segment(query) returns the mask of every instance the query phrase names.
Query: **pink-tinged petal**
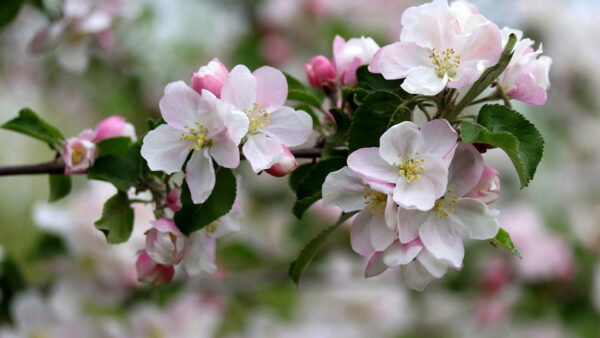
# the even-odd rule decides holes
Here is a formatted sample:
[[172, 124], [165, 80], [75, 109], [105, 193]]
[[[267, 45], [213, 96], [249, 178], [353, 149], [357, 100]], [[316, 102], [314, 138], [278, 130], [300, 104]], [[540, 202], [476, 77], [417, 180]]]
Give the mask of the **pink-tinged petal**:
[[397, 222], [398, 206], [393, 202], [393, 198], [391, 194], [393, 192], [393, 188], [390, 192], [387, 197], [386, 206], [384, 212], [384, 214], [386, 225], [389, 229], [393, 229], [396, 231], [398, 227]]
[[372, 247], [377, 251], [382, 251], [389, 247], [394, 241], [396, 236], [396, 229], [390, 229], [387, 225], [384, 216], [377, 213], [376, 212], [371, 219], [369, 227], [369, 231]]
[[169, 125], [180, 130], [185, 130], [185, 126], [193, 127], [194, 123], [198, 121], [198, 114], [200, 99], [200, 95], [182, 81], [170, 82], [165, 88], [163, 96], [159, 102], [159, 106], [162, 116]]
[[347, 167], [345, 167], [337, 171], [331, 172], [326, 178], [322, 188], [323, 200], [323, 205], [327, 207], [334, 205], [341, 207], [344, 212], [348, 212], [358, 210], [362, 210], [365, 206], [364, 190], [365, 184], [361, 176], [357, 174]]
[[158, 264], [152, 260], [145, 250], [141, 252], [136, 262], [136, 267], [137, 277], [140, 282], [149, 282], [155, 285], [161, 285], [169, 283], [172, 279], [174, 274], [174, 266], [167, 266]]
[[500, 181], [498, 176], [498, 172], [494, 169], [484, 164], [484, 169], [481, 178], [475, 187], [471, 191], [464, 195], [464, 197], [474, 198], [478, 199], [487, 204], [493, 203], [498, 197], [500, 193]]
[[383, 252], [383, 260], [386, 265], [390, 267], [395, 267], [401, 265], [405, 265], [409, 263], [414, 260], [421, 251], [423, 247], [421, 241], [417, 239], [406, 244], [403, 244], [398, 241], [392, 245]]
[[29, 43], [27, 47], [27, 52], [34, 54], [39, 54], [56, 47], [59, 43], [64, 34], [66, 25], [66, 21], [62, 20], [51, 25], [44, 27], [38, 31], [36, 33], [33, 38]]
[[154, 171], [163, 171], [168, 174], [179, 172], [189, 152], [188, 146], [192, 143], [186, 140], [180, 141], [181, 135], [181, 131], [164, 124], [151, 131], [144, 137], [141, 152], [142, 157], [146, 160], [150, 169]]
[[382, 253], [380, 252], [375, 252], [370, 259], [367, 265], [365, 272], [365, 278], [368, 278], [377, 276], [381, 274], [386, 271], [388, 267], [383, 261]]
[[388, 195], [392, 195], [393, 191], [395, 185], [391, 183], [385, 183], [369, 180], [371, 181], [366, 181], [366, 183], [372, 190]]
[[451, 191], [451, 195], [461, 197], [465, 195], [475, 187], [479, 181], [482, 175], [484, 167], [483, 159], [481, 155], [473, 145], [460, 142], [455, 153], [454, 158], [449, 168], [448, 181], [448, 190]]
[[455, 212], [450, 214], [448, 217], [459, 227], [459, 230], [465, 232], [469, 238], [482, 240], [494, 238], [498, 232], [499, 228], [499, 224], [497, 219], [499, 215], [499, 210], [488, 208], [486, 204], [479, 200], [468, 198], [461, 198], [454, 205]]
[[447, 181], [447, 170], [442, 162], [431, 156], [422, 156], [427, 160], [422, 164], [425, 170], [421, 172], [421, 178], [416, 178], [408, 181], [403, 177], [399, 177], [393, 195], [394, 201], [402, 207], [408, 209], [418, 209], [424, 211], [430, 210], [434, 205], [435, 201], [444, 194]]
[[436, 259], [428, 250], [422, 250], [417, 257], [418, 262], [422, 264], [422, 265], [427, 271], [431, 275], [436, 278], [441, 278], [446, 273], [448, 265], [445, 261]]
[[343, 51], [343, 49], [346, 43], [345, 39], [338, 35], [337, 34], [334, 38], [333, 43], [333, 47], [332, 62], [336, 69], [338, 68], [338, 62], [342, 60], [336, 60], [336, 55], [341, 55]]
[[429, 283], [436, 278], [430, 274], [420, 262], [415, 261], [406, 265], [401, 268], [401, 274], [406, 285], [408, 287], [413, 290], [419, 291], [423, 291]]
[[536, 81], [535, 77], [530, 73], [524, 72], [519, 74], [516, 78], [515, 83], [515, 88], [509, 91], [507, 94], [509, 97], [526, 103], [535, 106], [544, 105], [547, 99], [547, 95], [546, 88], [539, 85]]
[[210, 274], [214, 273], [217, 269], [215, 262], [215, 256], [216, 242], [215, 238], [211, 236], [207, 236], [206, 232], [200, 230], [193, 233], [189, 236], [183, 260], [183, 267], [186, 274], [190, 277], [196, 276], [202, 273], [202, 272]]
[[421, 133], [417, 125], [409, 121], [405, 121], [393, 126], [384, 133], [380, 138], [380, 143], [379, 154], [389, 165], [400, 164], [402, 161], [402, 156], [408, 156], [417, 152], [421, 152], [423, 147], [424, 141]]
[[199, 151], [194, 151], [186, 167], [186, 181], [190, 190], [192, 201], [196, 204], [204, 203], [211, 193], [215, 185], [215, 174], [212, 160], [207, 149]]
[[298, 167], [298, 163], [292, 153], [285, 145], [281, 145], [283, 149], [284, 153], [283, 159], [278, 162], [268, 169], [264, 170], [269, 174], [275, 177], [283, 177], [292, 172]]
[[263, 66], [252, 73], [252, 74], [256, 80], [256, 101], [259, 105], [260, 108], [269, 111], [275, 110], [283, 105], [287, 99], [288, 89], [287, 81], [283, 73], [279, 70], [275, 68], [267, 66]]
[[350, 232], [351, 246], [354, 251], [359, 254], [363, 256], [367, 256], [371, 254], [375, 251], [371, 243], [369, 226], [373, 217], [370, 211], [365, 209], [358, 213], [353, 222], [351, 228]]
[[112, 49], [115, 45], [115, 37], [113, 32], [110, 28], [105, 30], [104, 30], [97, 33], [93, 34], [93, 36], [101, 48], [107, 51]]
[[378, 70], [387, 79], [397, 79], [406, 78], [412, 70], [418, 67], [431, 64], [431, 60], [428, 58], [429, 52], [426, 48], [421, 47], [416, 44], [408, 42], [398, 42], [384, 47], [379, 50], [371, 63], [370, 71]]
[[358, 67], [362, 65], [362, 61], [360, 57], [355, 57], [348, 65], [348, 67], [340, 79], [342, 86], [351, 87], [356, 87], [358, 84], [358, 82], [356, 74]]
[[335, 88], [336, 71], [334, 67], [330, 61], [324, 56], [320, 55], [312, 58], [310, 63], [305, 63], [305, 70], [310, 83], [314, 87], [320, 89], [327, 87], [331, 89]]
[[64, 68], [70, 71], [78, 73], [82, 72], [87, 68], [89, 61], [88, 49], [89, 45], [89, 38], [84, 38], [75, 42], [66, 43], [60, 46], [57, 51], [57, 55], [59, 64]]
[[123, 135], [125, 128], [125, 119], [121, 116], [112, 116], [105, 119], [98, 124], [95, 131], [96, 131], [95, 136], [92, 142], [98, 142], [104, 139], [121, 136]]
[[379, 149], [374, 147], [369, 148], [364, 148], [354, 151], [347, 159], [348, 166], [355, 172], [370, 180], [386, 183], [395, 183], [398, 178], [398, 173], [396, 169], [381, 158], [379, 154]]
[[212, 93], [217, 97], [220, 98], [222, 88], [225, 82], [214, 75], [207, 75], [202, 77], [192, 77], [192, 86], [195, 91], [199, 93], [203, 90], [207, 90]]
[[446, 74], [442, 79], [436, 74], [435, 70], [431, 67], [419, 66], [410, 71], [401, 86], [406, 92], [413, 94], [427, 95], [429, 96], [436, 95], [444, 89], [449, 80]]
[[431, 153], [437, 155], [445, 160], [446, 164], [449, 165], [452, 159], [457, 142], [458, 134], [446, 119], [436, 119], [424, 124], [420, 129], [424, 142], [423, 152]]
[[156, 262], [163, 265], [174, 265], [180, 262], [183, 256], [185, 237], [174, 224], [173, 220], [162, 218], [153, 222], [153, 228], [148, 231], [146, 235], [146, 242], [145, 249], [148, 255]]
[[289, 147], [297, 146], [306, 142], [312, 133], [312, 119], [307, 113], [301, 110], [297, 111], [287, 106], [283, 106], [269, 114], [270, 122], [263, 131], [264, 134], [272, 138]]
[[180, 231], [175, 224], [173, 220], [165, 218], [161, 218], [157, 220], [150, 223], [158, 230], [162, 232], [170, 232], [174, 234], [179, 236], [183, 236], [183, 235]]
[[461, 64], [461, 68], [457, 69], [457, 75], [451, 80], [447, 84], [447, 88], [453, 88], [459, 90], [466, 88], [471, 82], [475, 78], [479, 76], [480, 72], [478, 71], [478, 67], [487, 68], [481, 66], [481, 62], [472, 62], [470, 63], [466, 62]]
[[239, 144], [242, 138], [246, 135], [248, 131], [249, 121], [248, 117], [243, 112], [235, 110], [223, 115], [223, 123], [227, 128], [231, 137], [236, 144]]
[[446, 164], [438, 158], [428, 154], [422, 156], [423, 163], [421, 164], [424, 166], [425, 170], [421, 172], [422, 178], [430, 181], [433, 186], [436, 195], [436, 199], [439, 198], [445, 194], [448, 183], [448, 176], [449, 171]]
[[[465, 44], [460, 52], [461, 58], [461, 62], [468, 62], [474, 60], [481, 62], [484, 61], [479, 67], [479, 74], [486, 68], [495, 65], [498, 61], [502, 52], [502, 34], [499, 28], [493, 23], [481, 18], [479, 15], [474, 15], [469, 18], [479, 27], [472, 29], [469, 41]], [[480, 25], [484, 20], [488, 22], [482, 25]]]
[[211, 137], [212, 143], [209, 149], [209, 153], [214, 160], [221, 166], [228, 168], [235, 168], [239, 165], [240, 161], [240, 157], [238, 145], [231, 137], [227, 128], [216, 134]]
[[175, 212], [179, 211], [182, 207], [181, 200], [180, 202], [181, 187], [174, 187], [168, 194], [166, 200], [167, 204], [172, 211]]
[[257, 99], [257, 81], [246, 66], [238, 65], [231, 70], [223, 86], [221, 93], [221, 99], [235, 106], [240, 109], [244, 109], [251, 108], [253, 103], [255, 103]]
[[412, 241], [418, 237], [418, 233], [421, 226], [426, 221], [429, 216], [429, 212], [425, 212], [417, 210], [411, 210], [407, 209], [399, 208], [397, 215], [398, 229], [398, 236], [401, 243], [407, 243]]
[[435, 0], [432, 2], [417, 6], [408, 8], [402, 13], [401, 22], [403, 27], [400, 37], [400, 41], [412, 42], [424, 47], [431, 49], [436, 48], [443, 50], [452, 46], [446, 46], [450, 31], [448, 26], [455, 18], [454, 13], [450, 10], [447, 0]]
[[249, 135], [242, 149], [244, 156], [256, 173], [269, 168], [273, 165], [281, 160], [284, 156], [283, 148], [279, 142], [262, 134], [256, 134], [252, 135]]
[[449, 216], [441, 218], [432, 212], [430, 216], [421, 227], [419, 231], [420, 238], [426, 249], [437, 259], [442, 259], [448, 261], [455, 267], [460, 267], [464, 256], [464, 248], [460, 234], [455, 229], [452, 221]]

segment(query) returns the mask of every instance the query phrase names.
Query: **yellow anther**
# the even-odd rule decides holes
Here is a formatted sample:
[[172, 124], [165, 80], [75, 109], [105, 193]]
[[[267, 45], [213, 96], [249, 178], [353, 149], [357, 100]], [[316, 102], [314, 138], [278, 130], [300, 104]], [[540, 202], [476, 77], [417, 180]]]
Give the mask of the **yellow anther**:
[[77, 147], [77, 145], [72, 148], [71, 159], [72, 164], [76, 165], [82, 162], [85, 156], [83, 146], [79, 145]]
[[215, 233], [217, 229], [217, 225], [216, 225], [213, 223], [205, 227], [207, 233], [213, 234]]
[[374, 216], [377, 213], [384, 215], [387, 202], [387, 195], [382, 193], [371, 190], [364, 186], [364, 196], [365, 200], [364, 204], [365, 204]]
[[[409, 156], [404, 157], [403, 159], [400, 153], [399, 155], [402, 159], [402, 162], [400, 164], [394, 163], [394, 166], [398, 167], [398, 175], [405, 177], [406, 182], [410, 182], [415, 179], [421, 179], [421, 172], [425, 171], [425, 167], [423, 166], [424, 160], [422, 159], [416, 159], [412, 157], [412, 150], [408, 151]], [[420, 154], [417, 151], [415, 154], [416, 155]]]
[[455, 51], [453, 48], [449, 48], [441, 52], [441, 54], [436, 52], [436, 48], [433, 48], [432, 52], [429, 56], [430, 60], [431, 59], [437, 75], [442, 78], [447, 74], [451, 79], [457, 75], [457, 70], [460, 66], [460, 55], [455, 55]]
[[244, 113], [248, 116], [249, 122], [249, 127], [248, 134], [257, 134], [263, 129], [267, 127], [271, 121], [271, 117], [269, 117], [269, 113], [263, 109], [258, 109], [259, 107], [258, 103], [254, 102], [252, 105], [252, 109], [244, 109]]
[[452, 207], [455, 203], [457, 199], [456, 197], [452, 198], [449, 202], [446, 203], [444, 202], [445, 198], [444, 196], [436, 200], [436, 201], [433, 208], [434, 211], [439, 218], [442, 219], [446, 217], [450, 214], [454, 213], [454, 208], [445, 209], [445, 206]]
[[188, 148], [189, 151], [194, 150], [199, 150], [205, 147], [209, 147], [212, 143], [212, 141], [208, 139], [208, 129], [206, 128], [198, 122], [195, 122], [197, 128], [190, 128], [188, 125], [184, 126], [185, 129], [188, 129], [188, 133], [182, 133], [182, 136], [180, 137], [180, 141], [186, 140], [192, 142]]

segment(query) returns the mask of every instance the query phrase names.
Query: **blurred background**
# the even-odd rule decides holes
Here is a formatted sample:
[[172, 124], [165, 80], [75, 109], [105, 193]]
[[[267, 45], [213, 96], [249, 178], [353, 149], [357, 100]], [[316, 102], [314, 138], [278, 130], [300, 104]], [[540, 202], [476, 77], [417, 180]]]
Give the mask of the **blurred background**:
[[[294, 197], [285, 180], [265, 175], [254, 176], [245, 162], [237, 171], [243, 178], [241, 200], [245, 214], [241, 231], [218, 241], [216, 275], [188, 280], [180, 270], [170, 285], [154, 287], [137, 283], [134, 265], [137, 252], [144, 247], [143, 233], [150, 225], [152, 209], [137, 207], [135, 232], [128, 243], [110, 247], [92, 223], [100, 217], [104, 201], [115, 192], [111, 185], [75, 177], [74, 192], [65, 200], [49, 205], [47, 176], [0, 177], [0, 242], [3, 259], [0, 284], [17, 290], [16, 296], [2, 295], [0, 336], [13, 337], [600, 337], [600, 316], [600, 84], [600, 2], [593, 0], [473, 0], [483, 15], [499, 25], [521, 29], [544, 48], [544, 53], [554, 59], [547, 105], [537, 108], [514, 102], [515, 108], [536, 123], [546, 140], [544, 157], [533, 181], [523, 192], [508, 158], [497, 149], [484, 154], [487, 163], [500, 171], [502, 192], [494, 207], [502, 211], [501, 225], [510, 232], [523, 260], [485, 243], [468, 243], [462, 272], [451, 270], [421, 293], [408, 290], [394, 269], [374, 279], [363, 279], [365, 259], [351, 252], [348, 227], [338, 230], [307, 271], [299, 289], [287, 278], [287, 268], [304, 244], [336, 219], [340, 211], [316, 206], [299, 222], [290, 213]], [[13, 118], [22, 107], [29, 107], [70, 137], [112, 115], [121, 115], [135, 125], [140, 137], [147, 129], [147, 118], [159, 118], [158, 101], [167, 82], [189, 79], [189, 75], [216, 56], [230, 68], [241, 62], [251, 68], [272, 64], [308, 83], [302, 65], [316, 54], [331, 57], [333, 37], [338, 34], [345, 38], [371, 36], [382, 46], [398, 40], [402, 10], [423, 1], [393, 0], [98, 0], [111, 8], [112, 22], [109, 36], [74, 36], [78, 50], [68, 55], [65, 45], [34, 56], [27, 48], [35, 33], [59, 18], [61, 0], [24, 3], [13, 20], [0, 28], [0, 123]], [[0, 166], [48, 162], [54, 154], [43, 143], [5, 130], [0, 131]]]

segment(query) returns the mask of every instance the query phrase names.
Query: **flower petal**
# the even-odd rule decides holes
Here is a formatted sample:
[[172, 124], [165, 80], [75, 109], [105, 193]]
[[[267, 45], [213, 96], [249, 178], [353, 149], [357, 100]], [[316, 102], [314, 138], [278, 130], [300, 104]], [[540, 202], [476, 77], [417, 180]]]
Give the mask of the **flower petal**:
[[284, 156], [284, 152], [280, 143], [273, 139], [263, 134], [257, 134], [253, 135], [249, 135], [242, 149], [244, 155], [250, 164], [252, 168], [256, 173], [269, 168], [281, 160]]
[[350, 232], [351, 246], [354, 251], [359, 254], [363, 256], [367, 256], [374, 252], [374, 249], [371, 243], [369, 227], [372, 217], [370, 211], [365, 209], [358, 213], [353, 222], [351, 228]]
[[414, 210], [399, 208], [397, 215], [398, 229], [398, 236], [401, 243], [407, 243], [413, 240], [418, 237], [419, 230], [422, 225], [427, 219], [429, 217], [429, 213], [418, 210]]
[[205, 231], [199, 230], [190, 235], [188, 241], [183, 259], [183, 266], [184, 270], [189, 277], [196, 276], [203, 272], [210, 274], [214, 273], [217, 269], [215, 262], [215, 257], [216, 241], [214, 237], [206, 235]]
[[434, 206], [435, 202], [438, 197], [431, 181], [425, 177], [407, 182], [402, 176], [397, 182], [393, 195], [394, 202], [400, 205], [400, 207], [407, 209], [418, 209], [424, 211], [430, 210]]
[[365, 278], [375, 277], [376, 276], [381, 274], [387, 270], [388, 266], [383, 262], [381, 252], [375, 252], [371, 257], [367, 265], [365, 272]]
[[397, 227], [397, 222], [398, 206], [393, 202], [393, 198], [391, 194], [391, 192], [387, 197], [386, 206], [384, 212], [385, 219], [387, 227], [391, 229], [397, 230], [398, 226]]
[[253, 103], [256, 102], [257, 85], [256, 80], [247, 67], [243, 65], [236, 65], [229, 74], [223, 86], [221, 93], [221, 99], [232, 104], [240, 109], [244, 109], [251, 108]]
[[212, 158], [220, 165], [227, 168], [235, 168], [239, 165], [240, 161], [240, 157], [238, 145], [231, 137], [231, 136], [227, 127], [220, 132], [212, 137], [211, 139], [213, 142], [209, 149], [209, 152]]
[[359, 149], [350, 154], [347, 160], [348, 165], [350, 169], [368, 179], [384, 183], [395, 183], [398, 178], [398, 174], [396, 169], [381, 158], [379, 154], [379, 149], [374, 147], [366, 148]]
[[417, 257], [418, 262], [422, 264], [425, 269], [435, 278], [441, 278], [446, 272], [448, 266], [446, 262], [441, 260], [436, 259], [428, 250], [424, 249], [420, 253]]
[[499, 211], [495, 209], [489, 209], [486, 204], [479, 200], [470, 198], [460, 198], [454, 205], [455, 212], [448, 216], [462, 228], [471, 239], [478, 239], [482, 240], [487, 239], [494, 238], [499, 230], [499, 224], [497, 219], [499, 215]]
[[200, 151], [194, 151], [186, 167], [186, 181], [189, 187], [192, 199], [195, 204], [199, 204], [205, 202], [212, 192], [215, 185], [215, 174], [212, 160], [207, 149]]
[[483, 159], [480, 153], [473, 145], [460, 142], [455, 153], [454, 158], [449, 168], [448, 181], [448, 190], [453, 192], [451, 194], [455, 196], [462, 197], [474, 188], [478, 183], [482, 175], [484, 167]]
[[412, 262], [401, 268], [401, 273], [404, 281], [407, 286], [411, 289], [419, 291], [423, 291], [428, 284], [435, 279], [424, 267], [420, 262]]
[[263, 133], [273, 138], [286, 146], [291, 147], [302, 144], [308, 140], [312, 133], [312, 118], [305, 112], [301, 110], [297, 111], [287, 106], [283, 106], [269, 114], [271, 120], [267, 127], [263, 131]]
[[432, 61], [428, 58], [429, 52], [426, 48], [421, 47], [414, 43], [406, 42], [398, 42], [387, 46], [382, 47], [377, 53], [372, 64], [377, 63], [372, 68], [382, 74], [385, 79], [397, 79], [406, 78], [411, 71], [417, 67], [428, 65]]
[[440, 93], [445, 87], [449, 80], [447, 74], [442, 79], [437, 75], [434, 69], [430, 67], [421, 66], [413, 69], [407, 76], [401, 86], [406, 92], [413, 94], [418, 94], [431, 96]]
[[456, 131], [452, 127], [446, 119], [436, 119], [424, 124], [421, 128], [421, 132], [424, 142], [424, 147], [423, 152], [431, 153], [437, 155], [445, 160], [447, 167], [452, 160], [454, 150], [456, 146], [458, 135]]
[[402, 162], [401, 156], [408, 156], [409, 153], [422, 152], [424, 141], [418, 127], [414, 122], [406, 121], [395, 125], [390, 128], [381, 136], [380, 141], [379, 155], [390, 165], [399, 164]]
[[362, 177], [354, 172], [349, 167], [345, 167], [337, 171], [329, 173], [326, 178], [322, 188], [323, 204], [326, 207], [334, 205], [341, 207], [344, 212], [348, 212], [357, 210], [361, 210], [365, 207], [364, 190], [365, 185]]
[[419, 231], [420, 238], [425, 247], [435, 258], [445, 260], [451, 263], [453, 267], [458, 268], [461, 266], [464, 255], [464, 247], [459, 233], [454, 229], [452, 220], [448, 217], [440, 218], [433, 212], [421, 227]]
[[386, 265], [390, 267], [395, 267], [401, 265], [405, 265], [413, 261], [422, 250], [423, 246], [420, 240], [417, 239], [406, 244], [403, 244], [398, 241], [385, 250], [383, 254], [383, 260]]
[[288, 90], [287, 80], [282, 72], [274, 67], [264, 66], [254, 71], [252, 74], [256, 80], [256, 101], [261, 109], [265, 109], [269, 112], [282, 106], [285, 102], [287, 98]]
[[162, 116], [169, 125], [183, 131], [185, 126], [193, 126], [194, 122], [198, 121], [197, 114], [199, 107], [200, 95], [182, 81], [170, 82], [165, 88], [163, 96], [159, 102], [159, 106]]
[[181, 131], [178, 130], [168, 125], [163, 124], [151, 131], [144, 137], [141, 152], [142, 157], [146, 160], [150, 169], [154, 171], [163, 171], [168, 174], [179, 172], [189, 152], [188, 148], [191, 143], [185, 140], [180, 141]]
[[379, 214], [374, 214], [369, 225], [369, 231], [371, 243], [373, 247], [376, 251], [382, 251], [389, 247], [393, 243], [395, 239], [396, 229], [392, 229], [388, 228], [384, 216]]

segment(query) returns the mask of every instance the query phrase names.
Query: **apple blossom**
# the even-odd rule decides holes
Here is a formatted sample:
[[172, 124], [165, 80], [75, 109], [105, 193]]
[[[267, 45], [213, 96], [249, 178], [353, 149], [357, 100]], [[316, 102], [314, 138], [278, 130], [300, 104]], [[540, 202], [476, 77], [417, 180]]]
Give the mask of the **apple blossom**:
[[522, 39], [524, 32], [505, 27], [502, 31], [503, 44], [506, 45], [509, 35], [513, 33], [517, 36], [518, 40], [515, 47], [513, 56], [503, 76], [500, 77], [499, 84], [503, 91], [509, 97], [533, 105], [541, 105], [545, 104], [547, 97], [547, 91], [550, 87], [549, 72], [553, 60], [547, 56], [539, 56], [543, 53], [541, 44], [536, 52], [532, 48], [534, 41], [528, 38]]
[[167, 196], [166, 200], [167, 204], [172, 211], [175, 212], [179, 211], [182, 207], [182, 205], [180, 199], [181, 191], [181, 187], [174, 187], [167, 195]]
[[461, 268], [464, 250], [461, 235], [474, 239], [491, 239], [497, 234], [499, 227], [497, 219], [500, 211], [493, 209], [489, 209], [486, 204], [477, 199], [463, 197], [467, 193], [472, 190], [479, 181], [483, 171], [483, 160], [480, 153], [471, 145], [459, 143], [453, 160], [449, 169], [447, 190], [444, 195], [437, 199], [433, 208], [429, 211], [398, 209], [398, 225], [399, 239], [401, 243], [408, 243], [419, 237], [425, 248], [437, 259], [446, 261], [454, 268]]
[[275, 177], [282, 177], [294, 171], [298, 167], [298, 163], [294, 156], [288, 148], [284, 145], [282, 145], [284, 152], [284, 158], [265, 171], [269, 174]]
[[401, 19], [403, 28], [400, 35], [400, 41], [381, 48], [374, 57], [369, 67], [370, 72], [380, 73], [387, 79], [405, 79], [401, 87], [410, 94], [436, 95], [446, 87], [460, 89], [465, 88], [487, 68], [497, 63], [502, 51], [501, 33], [497, 26], [475, 11], [466, 2], [456, 1], [449, 5], [447, 0], [434, 0], [433, 2], [409, 8], [404, 12]]
[[334, 65], [338, 80], [342, 86], [355, 87], [358, 85], [356, 74], [357, 69], [362, 65], [369, 64], [377, 51], [380, 47], [371, 37], [352, 38], [347, 41], [338, 35], [336, 35], [333, 42], [333, 54], [332, 61]]
[[334, 67], [330, 61], [324, 56], [320, 55], [312, 58], [311, 63], [305, 62], [305, 70], [310, 83], [314, 87], [326, 91], [331, 91], [335, 88], [336, 72]]
[[202, 203], [210, 196], [215, 184], [215, 174], [213, 166], [213, 158], [221, 167], [234, 168], [238, 166], [240, 161], [238, 146], [242, 138], [248, 130], [249, 121], [245, 114], [235, 109], [227, 103], [216, 98], [213, 94], [205, 89], [201, 95], [181, 81], [177, 81], [166, 85], [165, 93], [159, 103], [162, 115], [167, 124], [160, 125], [144, 137], [141, 152], [151, 170], [161, 170], [169, 174], [180, 171], [190, 151], [192, 155], [186, 166], [186, 179], [194, 203]]
[[484, 168], [480, 180], [474, 188], [464, 196], [467, 197], [479, 199], [485, 203], [489, 204], [494, 202], [498, 198], [500, 191], [500, 181], [498, 176], [498, 172], [494, 169], [484, 164]]
[[259, 172], [269, 168], [285, 157], [283, 146], [296, 146], [305, 142], [312, 133], [312, 119], [305, 111], [298, 111], [283, 105], [287, 97], [287, 81], [282, 72], [274, 68], [266, 66], [262, 67], [251, 73], [248, 68], [242, 65], [237, 65], [230, 73], [222, 89], [222, 100], [232, 105], [232, 110], [245, 112], [249, 121], [247, 137], [242, 149], [243, 153], [255, 172]]
[[137, 140], [134, 126], [126, 121], [122, 116], [112, 116], [105, 119], [98, 124], [95, 130], [95, 135], [92, 141], [96, 143], [108, 138], [124, 136], [129, 137], [134, 141]]
[[448, 168], [456, 147], [457, 133], [446, 120], [438, 119], [426, 123], [420, 130], [413, 122], [408, 121], [397, 124], [389, 129], [380, 137], [380, 148], [364, 148], [354, 151], [348, 158], [348, 167], [370, 181], [382, 183], [393, 189], [393, 200], [403, 208], [411, 209], [428, 210], [434, 207], [435, 201], [445, 193], [448, 179]]
[[201, 95], [203, 89], [207, 90], [212, 93], [219, 99], [221, 96], [221, 90], [229, 72], [225, 66], [218, 58], [213, 58], [207, 65], [200, 67], [199, 71], [191, 74], [192, 87]]
[[[382, 251], [393, 243], [396, 233], [396, 219], [397, 207], [393, 202], [391, 195], [376, 191], [386, 189], [386, 187], [373, 187], [381, 184], [366, 181], [358, 174], [354, 172], [347, 166], [337, 171], [331, 173], [327, 176], [323, 185], [323, 205], [326, 207], [334, 205], [341, 207], [344, 212], [361, 210], [354, 219], [351, 229], [351, 244], [354, 251], [364, 256], [370, 255], [375, 251]], [[392, 188], [387, 188], [389, 194]]]
[[176, 226], [173, 220], [162, 218], [152, 222], [153, 228], [148, 231], [146, 235], [146, 245], [145, 249], [148, 255], [156, 262], [162, 265], [173, 265], [179, 263], [183, 257], [185, 241], [185, 237]]
[[168, 284], [172, 280], [174, 273], [174, 267], [172, 266], [162, 265], [157, 263], [150, 257], [146, 251], [142, 251], [138, 257], [136, 263], [136, 269], [139, 282], [147, 282], [156, 285]]
[[65, 165], [65, 174], [83, 173], [91, 166], [93, 165], [94, 161], [98, 154], [98, 149], [93, 141], [94, 139], [94, 131], [90, 129], [86, 129], [80, 133], [77, 137], [73, 137], [66, 140], [63, 149], [62, 157]]

